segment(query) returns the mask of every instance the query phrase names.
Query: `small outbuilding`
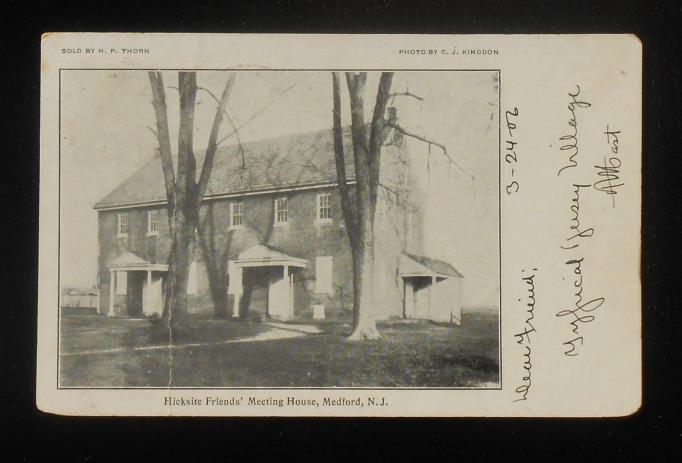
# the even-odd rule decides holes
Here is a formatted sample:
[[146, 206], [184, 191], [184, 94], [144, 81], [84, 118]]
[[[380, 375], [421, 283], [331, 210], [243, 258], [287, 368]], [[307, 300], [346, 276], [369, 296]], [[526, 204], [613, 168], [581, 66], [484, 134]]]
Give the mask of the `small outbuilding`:
[[97, 290], [77, 288], [63, 288], [61, 295], [61, 308], [74, 312], [96, 313], [98, 305], [98, 295]]

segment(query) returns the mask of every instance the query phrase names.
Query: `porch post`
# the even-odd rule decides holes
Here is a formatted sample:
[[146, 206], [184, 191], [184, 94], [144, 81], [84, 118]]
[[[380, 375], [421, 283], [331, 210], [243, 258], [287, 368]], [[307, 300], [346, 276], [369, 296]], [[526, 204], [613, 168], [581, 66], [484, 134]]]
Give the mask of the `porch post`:
[[143, 302], [143, 313], [144, 315], [148, 314], [151, 309], [152, 293], [151, 289], [152, 287], [152, 274], [151, 270], [147, 270], [147, 285], [145, 295]]
[[239, 306], [241, 293], [235, 293], [234, 296], [233, 312], [232, 316], [235, 317], [239, 317]]
[[294, 281], [293, 283], [294, 275], [292, 271], [289, 276], [289, 300], [290, 304], [289, 308], [290, 312], [290, 315], [293, 319], [294, 313]]
[[405, 278], [401, 278], [403, 283], [403, 314], [402, 318], [405, 319], [407, 318], [407, 293], [406, 286], [407, 288], [407, 283]]
[[[229, 272], [230, 278], [230, 287], [232, 293], [233, 291], [234, 297], [233, 312], [232, 316], [236, 318], [240, 316], [240, 309], [239, 311], [241, 295], [243, 291], [242, 280], [242, 274], [243, 268], [237, 265], [233, 264], [231, 266], [231, 271]], [[232, 285], [235, 289], [231, 289]]]
[[429, 317], [432, 317], [432, 292], [434, 287], [436, 283], [436, 278], [435, 273], [432, 277], [431, 286], [430, 284], [428, 292], [429, 304]]
[[241, 298], [243, 290], [242, 283], [242, 267], [238, 265], [232, 260], [227, 260], [227, 272], [229, 279], [227, 289], [227, 294], [231, 294], [234, 295], [234, 302], [232, 308], [232, 317], [239, 317], [239, 301]]
[[109, 306], [107, 316], [111, 317], [115, 316], [114, 308], [115, 286], [115, 272], [112, 270], [110, 270], [110, 281], [109, 290], [110, 288]]
[[[290, 291], [288, 287], [287, 288], [287, 296], [286, 311], [284, 314], [283, 320], [285, 320], [289, 319], [291, 315], [290, 312], [291, 305], [290, 298]], [[288, 278], [288, 265], [283, 265], [283, 280], [289, 279]]]

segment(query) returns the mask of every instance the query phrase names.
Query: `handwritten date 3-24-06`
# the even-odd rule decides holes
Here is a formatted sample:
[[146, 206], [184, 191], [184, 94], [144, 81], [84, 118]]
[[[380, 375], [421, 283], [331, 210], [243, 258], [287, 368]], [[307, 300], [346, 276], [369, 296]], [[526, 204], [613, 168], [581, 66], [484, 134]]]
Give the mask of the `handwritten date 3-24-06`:
[[519, 109], [515, 107], [510, 111], [505, 111], [505, 119], [508, 136], [505, 142], [505, 161], [509, 168], [509, 173], [511, 180], [505, 187], [506, 194], [511, 195], [518, 192], [520, 188], [520, 184], [516, 179], [516, 168], [518, 164], [518, 159], [516, 149], [518, 143], [515, 138], [515, 132], [517, 128], [517, 119], [519, 115]]

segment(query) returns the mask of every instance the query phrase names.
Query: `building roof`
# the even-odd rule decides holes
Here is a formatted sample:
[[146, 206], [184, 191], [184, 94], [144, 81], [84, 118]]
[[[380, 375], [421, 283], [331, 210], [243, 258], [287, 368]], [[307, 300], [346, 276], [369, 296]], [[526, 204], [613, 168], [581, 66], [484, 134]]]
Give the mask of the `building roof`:
[[131, 251], [124, 251], [116, 257], [109, 261], [108, 264], [110, 270], [133, 271], [137, 270], [150, 271], [167, 271], [169, 265], [163, 264], [157, 264], [151, 263]]
[[[456, 270], [452, 265], [444, 261], [414, 254], [405, 253], [404, 256], [413, 262], [401, 262], [401, 273], [418, 274], [422, 273], [427, 274], [433, 273], [461, 278], [464, 276]], [[419, 266], [409, 265], [412, 263], [416, 263]], [[423, 270], [429, 270], [427, 272]]]
[[74, 296], [78, 295], [85, 296], [96, 296], [97, 294], [96, 290], [92, 289], [78, 288], [74, 288], [66, 287], [62, 288], [61, 295], [70, 295]]
[[[249, 143], [220, 146], [217, 150], [205, 197], [261, 191], [297, 186], [336, 183], [336, 174], [332, 130], [327, 129], [297, 135], [280, 137]], [[166, 197], [160, 157], [157, 153], [153, 158], [101, 200], [94, 205], [95, 209], [110, 208], [150, 203], [165, 202]], [[350, 127], [345, 127], [343, 133], [346, 161], [347, 178], [351, 181], [355, 178]], [[204, 150], [196, 150], [197, 166], [197, 178], [203, 164]]]
[[252, 265], [256, 266], [265, 265], [289, 265], [297, 267], [307, 267], [307, 260], [286, 254], [282, 251], [270, 246], [259, 244], [240, 252], [235, 260], [238, 265], [247, 266]]
[[134, 253], [129, 251], [125, 251], [109, 262], [110, 266], [138, 265], [149, 264], [146, 260]]

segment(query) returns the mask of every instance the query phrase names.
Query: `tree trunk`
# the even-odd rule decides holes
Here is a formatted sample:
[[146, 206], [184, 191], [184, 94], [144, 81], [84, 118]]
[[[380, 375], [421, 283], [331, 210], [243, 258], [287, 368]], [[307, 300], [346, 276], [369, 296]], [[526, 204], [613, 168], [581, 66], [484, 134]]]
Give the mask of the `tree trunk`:
[[183, 326], [187, 318], [187, 312], [188, 304], [187, 293], [190, 265], [193, 260], [196, 242], [195, 232], [196, 224], [191, 216], [181, 211], [177, 211], [171, 226], [171, 233], [173, 237], [173, 242], [169, 259], [169, 265], [164, 303], [163, 317], [171, 328], [175, 329]]
[[353, 329], [348, 339], [353, 340], [376, 339], [380, 338], [375, 322], [374, 313], [374, 299], [373, 276], [374, 271], [373, 238], [373, 227], [368, 227], [352, 249], [353, 281], [354, 290], [353, 323]]
[[202, 252], [203, 262], [206, 269], [210, 292], [214, 307], [214, 316], [219, 319], [226, 318], [228, 312], [227, 305], [227, 263], [231, 242], [231, 235], [229, 232], [227, 238], [220, 254], [216, 245], [217, 234], [214, 219], [214, 203], [210, 203], [207, 207], [206, 213], [203, 221], [199, 220], [198, 233], [198, 243]]
[[211, 278], [209, 278], [209, 284], [213, 303], [214, 307], [214, 317], [218, 319], [223, 319], [227, 317], [227, 286], [218, 282], [211, 282]]

